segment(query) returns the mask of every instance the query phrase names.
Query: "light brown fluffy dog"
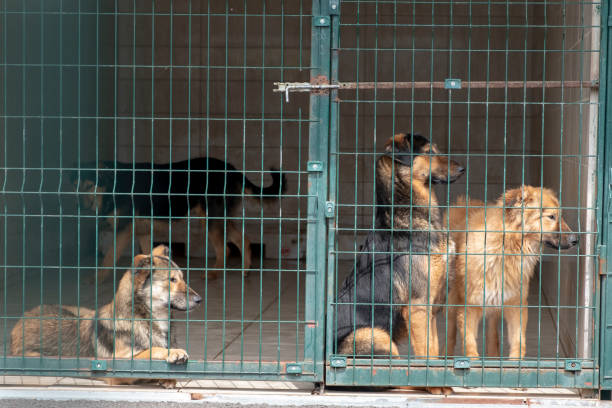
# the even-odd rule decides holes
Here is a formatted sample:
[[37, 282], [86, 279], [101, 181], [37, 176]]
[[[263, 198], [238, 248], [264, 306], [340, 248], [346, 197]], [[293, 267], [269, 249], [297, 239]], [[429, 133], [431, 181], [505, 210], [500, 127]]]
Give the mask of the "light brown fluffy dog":
[[469, 357], [478, 357], [477, 342], [478, 326], [485, 308], [487, 332], [486, 336], [487, 356], [500, 356], [499, 334], [498, 330], [502, 312], [507, 324], [511, 358], [524, 358], [526, 350], [526, 331], [528, 315], [527, 300], [529, 285], [544, 244], [556, 249], [567, 249], [577, 244], [578, 239], [563, 219], [556, 194], [551, 189], [528, 186], [524, 186], [506, 191], [493, 206], [484, 208], [484, 203], [470, 198], [466, 208], [466, 199], [461, 197], [449, 212], [451, 235], [458, 251], [455, 257], [456, 276], [449, 295], [449, 303], [462, 306], [449, 309], [448, 347], [449, 355], [454, 352], [457, 327], [464, 346], [462, 353]]

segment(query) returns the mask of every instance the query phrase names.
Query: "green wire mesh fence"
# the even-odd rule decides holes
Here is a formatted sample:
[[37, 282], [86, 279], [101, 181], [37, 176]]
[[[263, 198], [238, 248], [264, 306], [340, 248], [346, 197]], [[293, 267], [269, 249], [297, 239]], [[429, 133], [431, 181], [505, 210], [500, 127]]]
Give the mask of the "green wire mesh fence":
[[[309, 109], [307, 96], [297, 97], [287, 106], [273, 91], [273, 81], [307, 81], [310, 68], [310, 1], [84, 1], [2, 1], [2, 287], [3, 372], [13, 374], [80, 375], [155, 377], [233, 376], [243, 378], [291, 378], [316, 380], [315, 354], [323, 354], [315, 309], [307, 307], [307, 298], [315, 299], [314, 260], [305, 258], [309, 197], [307, 169]], [[166, 364], [174, 358], [168, 348], [181, 348], [190, 356], [187, 365]], [[160, 244], [167, 245], [171, 262], [160, 257], [144, 258]], [[187, 293], [191, 304], [176, 300]], [[154, 347], [163, 347], [166, 353], [154, 354]]]
[[607, 33], [600, 26], [608, 11], [608, 3], [577, 1], [534, 1], [282, 0], [170, 1], [2, 1], [1, 78], [2, 212], [0, 216], [2, 371], [7, 374], [156, 378], [236, 378], [303, 380], [338, 385], [411, 385], [432, 387], [485, 386], [597, 388], [600, 384], [600, 291], [599, 246], [607, 241], [603, 229], [605, 115], [599, 113], [606, 86], [598, 71], [607, 51]]
[[598, 337], [597, 200], [600, 6], [599, 2], [415, 1], [343, 1], [339, 27], [338, 86], [335, 90], [338, 140], [330, 150], [334, 167], [329, 190], [337, 209], [332, 226], [329, 277], [330, 292], [327, 347], [327, 384], [349, 384], [442, 386], [593, 387], [598, 385]]

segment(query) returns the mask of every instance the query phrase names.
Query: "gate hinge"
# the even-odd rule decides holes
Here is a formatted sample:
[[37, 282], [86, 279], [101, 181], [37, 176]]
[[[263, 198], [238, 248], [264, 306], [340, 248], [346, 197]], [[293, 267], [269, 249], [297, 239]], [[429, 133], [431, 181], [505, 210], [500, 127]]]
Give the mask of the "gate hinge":
[[273, 89], [274, 92], [281, 92], [285, 93], [285, 97], [287, 104], [289, 101], [289, 92], [305, 92], [324, 93], [329, 92], [330, 89], [338, 89], [340, 85], [336, 84], [322, 83], [322, 80], [316, 79], [311, 82], [275, 82], [274, 84], [277, 88]]
[[335, 203], [331, 201], [326, 201], [325, 208], [325, 217], [328, 218], [333, 218], [335, 214]]

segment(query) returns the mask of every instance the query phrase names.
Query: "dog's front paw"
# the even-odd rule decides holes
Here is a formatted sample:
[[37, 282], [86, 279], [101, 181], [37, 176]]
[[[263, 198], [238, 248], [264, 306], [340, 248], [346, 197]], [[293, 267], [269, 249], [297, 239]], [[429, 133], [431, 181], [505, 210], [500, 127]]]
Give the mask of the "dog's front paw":
[[189, 358], [189, 357], [186, 351], [182, 349], [170, 349], [170, 351], [169, 355], [166, 360], [168, 363], [175, 364], [183, 364], [187, 362]]
[[434, 395], [452, 395], [453, 393], [452, 388], [448, 387], [428, 387], [426, 390], [430, 393]]
[[160, 379], [158, 382], [158, 384], [164, 388], [168, 389], [172, 389], [176, 387], [176, 380], [172, 379]]

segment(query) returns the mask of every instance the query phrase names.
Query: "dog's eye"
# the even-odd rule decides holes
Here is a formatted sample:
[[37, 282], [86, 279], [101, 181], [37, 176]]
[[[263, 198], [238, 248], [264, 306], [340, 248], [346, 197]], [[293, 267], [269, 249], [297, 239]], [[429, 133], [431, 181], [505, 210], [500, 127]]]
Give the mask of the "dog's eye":
[[552, 214], [547, 216], [549, 217], [548, 218], [552, 220], [555, 220], [556, 219], [556, 215]]
[[174, 277], [173, 276], [170, 280], [170, 282], [175, 283], [177, 282], [177, 279]]

